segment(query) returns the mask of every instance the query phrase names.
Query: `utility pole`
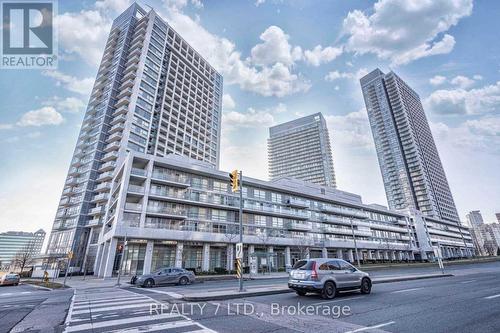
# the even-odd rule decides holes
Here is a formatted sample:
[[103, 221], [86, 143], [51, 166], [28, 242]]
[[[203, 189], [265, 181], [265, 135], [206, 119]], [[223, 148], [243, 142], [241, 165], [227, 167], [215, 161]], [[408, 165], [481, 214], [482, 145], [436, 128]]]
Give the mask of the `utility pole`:
[[[242, 216], [243, 212], [243, 206], [242, 185], [242, 172], [240, 169], [238, 179], [239, 195], [240, 199], [239, 200], [239, 241], [241, 245], [239, 245], [243, 248], [243, 220]], [[239, 292], [243, 292], [243, 272], [241, 271], [239, 282]], [[239, 259], [239, 263], [240, 271], [242, 268], [242, 258]]]
[[350, 222], [350, 223], [352, 234], [353, 237], [355, 250], [357, 263], [358, 267], [361, 267], [359, 256], [359, 254], [356, 239], [354, 231], [353, 222], [353, 218], [351, 217], [349, 218]]
[[231, 189], [233, 193], [239, 190], [239, 243], [236, 244], [236, 266], [237, 276], [239, 280], [239, 292], [243, 292], [243, 273], [242, 269], [243, 251], [243, 220], [242, 216], [243, 212], [242, 177], [242, 171], [234, 170], [229, 174]]

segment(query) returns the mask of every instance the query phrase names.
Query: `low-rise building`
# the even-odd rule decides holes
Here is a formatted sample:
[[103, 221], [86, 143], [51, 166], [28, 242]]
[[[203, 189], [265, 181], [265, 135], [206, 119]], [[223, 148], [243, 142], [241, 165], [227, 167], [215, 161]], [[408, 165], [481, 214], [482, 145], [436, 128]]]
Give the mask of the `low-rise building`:
[[41, 229], [35, 232], [9, 231], [0, 233], [0, 268], [9, 268], [11, 264], [15, 264], [16, 257], [23, 257], [25, 261], [29, 261], [41, 252], [46, 232]]
[[[124, 274], [146, 273], [163, 266], [179, 266], [200, 271], [234, 270], [234, 245], [238, 241], [239, 227], [238, 222], [239, 194], [231, 192], [228, 173], [214, 169], [201, 162], [178, 156], [159, 157], [130, 152], [112, 180], [112, 188], [104, 220], [90, 221], [90, 224], [103, 224], [100, 236], [91, 239], [87, 251], [94, 254], [87, 256], [88, 266], [93, 264], [94, 274], [107, 277], [117, 273], [119, 263], [123, 261], [122, 270]], [[305, 257], [333, 257], [346, 259], [352, 262], [356, 261], [355, 238], [360, 260], [364, 261], [399, 260], [432, 259], [432, 247], [420, 249], [413, 219], [408, 213], [391, 210], [381, 206], [363, 204], [360, 196], [328, 187], [287, 178], [269, 182], [243, 177], [243, 237], [245, 266], [249, 266], [252, 258], [256, 258], [258, 266], [269, 266], [273, 269], [282, 269]], [[439, 220], [424, 219], [424, 224], [432, 245], [439, 243], [454, 250], [449, 256], [463, 256], [471, 254], [472, 243], [464, 244], [455, 229], [443, 230]], [[467, 228], [461, 228], [461, 232], [470, 240]]]

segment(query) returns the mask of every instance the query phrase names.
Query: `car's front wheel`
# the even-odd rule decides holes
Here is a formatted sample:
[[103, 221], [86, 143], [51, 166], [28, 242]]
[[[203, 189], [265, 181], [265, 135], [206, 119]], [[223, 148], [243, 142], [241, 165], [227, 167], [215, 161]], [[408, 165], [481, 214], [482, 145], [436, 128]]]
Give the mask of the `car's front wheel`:
[[154, 284], [155, 284], [153, 279], [147, 279], [144, 283], [144, 285], [143, 286], [147, 288], [150, 288], [154, 286]]
[[372, 283], [371, 283], [370, 279], [366, 278], [363, 278], [361, 284], [360, 290], [362, 294], [370, 294], [371, 292]]
[[336, 293], [336, 287], [334, 283], [330, 281], [326, 281], [324, 285], [321, 294], [322, 298], [327, 299], [332, 299], [335, 297]]
[[187, 285], [189, 283], [189, 279], [188, 278], [184, 276], [185, 277], [181, 277], [179, 280], [179, 285]]

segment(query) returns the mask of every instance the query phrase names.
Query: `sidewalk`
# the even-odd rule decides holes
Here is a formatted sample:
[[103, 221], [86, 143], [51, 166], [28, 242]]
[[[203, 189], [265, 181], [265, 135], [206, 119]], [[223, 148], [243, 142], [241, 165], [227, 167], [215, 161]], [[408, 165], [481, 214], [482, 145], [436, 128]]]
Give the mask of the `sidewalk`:
[[[239, 292], [233, 288], [229, 289], [222, 289], [203, 292], [189, 293], [185, 293], [182, 298], [184, 300], [194, 302], [218, 300], [222, 300], [249, 297], [278, 294], [293, 292], [293, 290], [289, 289], [286, 283], [283, 285], [276, 286], [276, 285], [252, 287], [245, 288], [245, 291]], [[372, 283], [376, 284], [397, 282], [422, 279], [451, 277], [454, 274], [421, 274], [419, 275], [404, 275], [398, 276], [378, 277], [372, 278]]]

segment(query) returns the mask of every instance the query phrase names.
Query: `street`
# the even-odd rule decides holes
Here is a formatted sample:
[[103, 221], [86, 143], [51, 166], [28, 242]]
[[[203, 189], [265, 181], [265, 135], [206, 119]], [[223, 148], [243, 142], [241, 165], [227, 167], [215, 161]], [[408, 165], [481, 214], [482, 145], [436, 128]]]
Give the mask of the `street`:
[[[205, 308], [193, 307], [194, 313], [188, 316], [207, 327], [219, 332], [298, 332], [309, 332], [313, 327], [316, 332], [335, 332], [360, 331], [374, 332], [378, 330], [393, 332], [498, 332], [500, 328], [500, 262], [473, 264], [448, 266], [447, 270], [456, 276], [447, 278], [419, 280], [374, 285], [372, 294], [366, 296], [355, 292], [344, 293], [334, 300], [326, 301], [315, 295], [299, 297], [292, 293], [204, 303]], [[167, 304], [183, 304], [178, 298], [187, 289], [205, 290], [215, 288], [236, 288], [236, 281], [219, 281], [202, 283], [184, 287], [171, 286], [151, 289], [129, 288], [130, 291], [146, 295]], [[427, 272], [437, 270], [432, 268], [402, 268], [371, 272], [372, 276], [395, 275], [410, 272]], [[244, 285], [271, 285], [284, 283], [284, 279], [247, 281]], [[312, 305], [318, 312], [311, 315], [296, 313], [299, 303], [303, 306]], [[348, 315], [341, 314], [338, 319], [332, 319], [332, 311], [346, 306], [350, 309]], [[327, 315], [322, 315], [322, 311], [327, 307], [331, 309]], [[189, 312], [192, 307], [185, 307]]]
[[[312, 294], [302, 297], [289, 293], [241, 298], [237, 296], [237, 281], [210, 281], [184, 286], [166, 286], [154, 288], [142, 288], [124, 284], [121, 288], [111, 285], [96, 287], [98, 279], [74, 289], [46, 291], [29, 285], [0, 288], [0, 332], [22, 332], [31, 330], [39, 332], [237, 332], [245, 333], [286, 332], [494, 332], [500, 331], [500, 262], [452, 265], [446, 267], [446, 272], [455, 276], [375, 284], [370, 295], [361, 295], [358, 291], [342, 293], [332, 300], [323, 300], [320, 296]], [[201, 302], [187, 302], [182, 299], [185, 294], [200, 293], [214, 290], [233, 290], [236, 298], [229, 300]], [[371, 276], [375, 278], [413, 274], [436, 273], [436, 267], [400, 267], [370, 271]], [[286, 278], [246, 280], [245, 288], [269, 288], [286, 285]]]
[[18, 286], [4, 286], [0, 287], [0, 332], [23, 332], [35, 327], [43, 332], [49, 332], [63, 324], [73, 291], [69, 289], [49, 291], [31, 286], [27, 284], [21, 284]]

